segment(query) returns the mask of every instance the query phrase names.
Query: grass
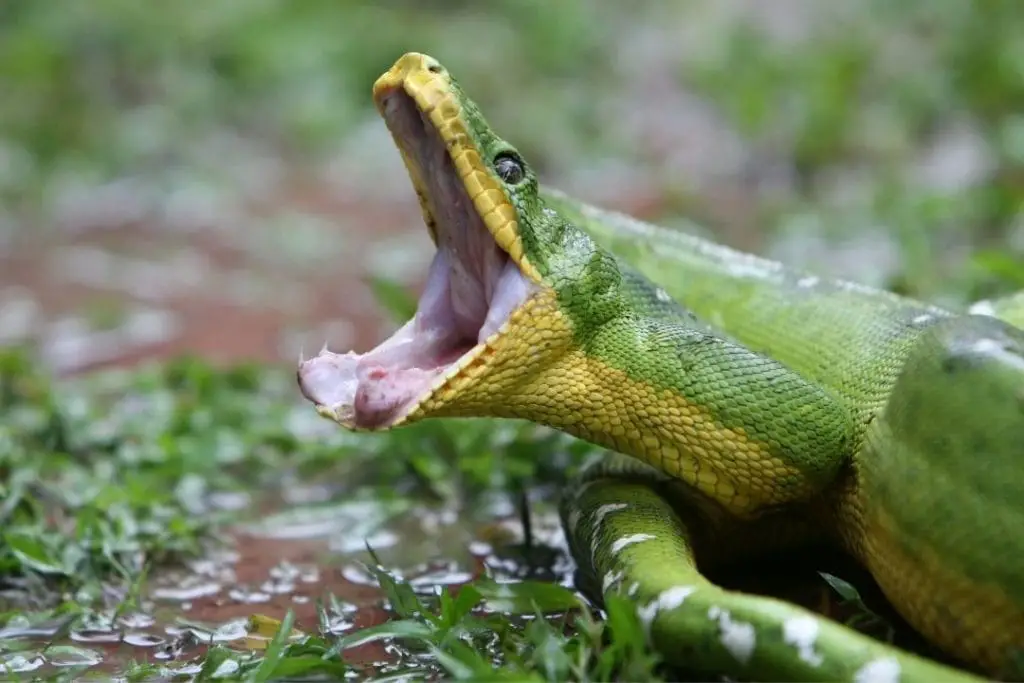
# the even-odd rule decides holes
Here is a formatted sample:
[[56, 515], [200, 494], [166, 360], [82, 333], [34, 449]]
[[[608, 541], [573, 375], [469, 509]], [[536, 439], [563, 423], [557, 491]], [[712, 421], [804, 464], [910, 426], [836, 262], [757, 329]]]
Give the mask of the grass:
[[[337, 438], [305, 438], [295, 426], [299, 409], [291, 383], [273, 371], [248, 366], [219, 371], [191, 358], [135, 371], [111, 373], [55, 384], [37, 370], [26, 353], [7, 352], [0, 356], [0, 408], [7, 418], [2, 431], [0, 572], [6, 588], [0, 599], [0, 623], [21, 631], [35, 624], [60, 624], [46, 645], [14, 638], [0, 638], [0, 660], [11, 663], [39, 657], [92, 659], [96, 654], [62, 641], [73, 630], [104, 623], [144, 605], [147, 575], [199, 554], [218, 542], [219, 532], [239, 514], [210, 507], [215, 492], [267, 490], [285, 469], [350, 479], [359, 468], [380, 497], [404, 479], [413, 496], [472, 500], [471, 491], [515, 487], [565, 474], [544, 471], [533, 451], [567, 447], [563, 438], [524, 425], [510, 441], [489, 423], [457, 427], [442, 423], [366, 440], [338, 433]], [[377, 580], [394, 620], [337, 638], [327, 631], [330, 595], [318, 607], [320, 631], [291, 642], [292, 616], [280, 622], [254, 614], [251, 629], [270, 638], [265, 647], [246, 653], [217, 645], [204, 656], [197, 681], [231, 670], [229, 680], [278, 680], [304, 675], [339, 676], [350, 670], [342, 652], [353, 645], [379, 640], [403, 641], [407, 673], [492, 679], [605, 680], [615, 675], [650, 678], [654, 661], [628, 603], [608, 605], [608, 621], [598, 621], [576, 592], [541, 580], [499, 584], [488, 577], [426, 598], [374, 562], [368, 569]], [[124, 673], [133, 681], [168, 670], [152, 662], [130, 665]], [[578, 444], [566, 463], [578, 462], [585, 452]], [[82, 675], [88, 668], [70, 667], [66, 675]]]
[[[466, 585], [454, 595], [445, 589], [434, 599], [423, 601], [410, 588], [379, 568], [373, 568], [397, 618], [338, 639], [294, 633], [291, 612], [282, 621], [259, 619], [254, 627], [270, 636], [262, 653], [242, 655], [221, 646], [209, 650], [195, 680], [208, 681], [219, 670], [218, 680], [268, 681], [314, 676], [338, 678], [365, 672], [346, 665], [342, 654], [346, 648], [383, 640], [402, 641], [408, 664], [393, 666], [380, 680], [410, 676], [420, 679], [442, 676], [460, 679], [484, 680], [579, 681], [626, 679], [660, 680], [652, 669], [656, 661], [647, 648], [644, 636], [631, 605], [625, 599], [609, 602], [606, 620], [598, 621], [571, 591], [549, 584], [495, 584], [484, 581]], [[142, 666], [131, 673], [136, 676], [160, 673], [160, 667]], [[575, 611], [574, 617], [544, 618], [542, 613]], [[320, 609], [323, 624], [328, 620], [326, 607]]]
[[[239, 513], [212, 506], [215, 494], [226, 491], [269, 492], [285, 471], [366, 484], [377, 498], [406, 494], [440, 504], [456, 499], [465, 507], [484, 491], [520, 488], [539, 481], [555, 485], [590, 449], [524, 424], [501, 429], [490, 423], [426, 425], [366, 440], [334, 430], [307, 435], [309, 407], [297, 403], [291, 378], [273, 370], [254, 367], [216, 369], [194, 359], [54, 383], [38, 370], [27, 353], [7, 352], [0, 356], [0, 409], [7, 418], [0, 434], [0, 491], [3, 534], [0, 544], [0, 572], [6, 589], [0, 598], [0, 622], [15, 630], [59, 622], [47, 645], [16, 638], [0, 638], [0, 658], [7, 663], [76, 656], [87, 662], [97, 655], [62, 641], [70, 631], [112, 622], [118, 615], [144, 608], [147, 576], [216, 546], [226, 525], [239, 519]], [[606, 627], [595, 620], [575, 592], [545, 582], [499, 583], [486, 579], [426, 599], [376, 565], [370, 565], [396, 620], [337, 639], [325, 631], [292, 643], [282, 639], [291, 628], [287, 617], [265, 649], [252, 654], [215, 646], [205, 656], [198, 679], [205, 680], [229, 660], [236, 680], [271, 680], [310, 674], [338, 675], [349, 669], [340, 653], [356, 641], [402, 639], [411, 652], [431, 655], [411, 666], [412, 670], [477, 675], [501, 660], [503, 676], [531, 675], [560, 680], [571, 673], [587, 680], [622, 667], [632, 671], [646, 655], [627, 626], [633, 617], [620, 616], [629, 642], [607, 651], [599, 645]], [[167, 669], [152, 662], [130, 665], [125, 674], [135, 681]], [[538, 448], [565, 455], [546, 466], [533, 455]], [[556, 623], [534, 618], [542, 612], [574, 612]], [[264, 632], [274, 620], [254, 615], [254, 623]], [[338, 498], [354, 495], [350, 486], [335, 491]], [[326, 607], [320, 606], [320, 625], [327, 624]], [[80, 675], [87, 669], [70, 668], [68, 675]]]

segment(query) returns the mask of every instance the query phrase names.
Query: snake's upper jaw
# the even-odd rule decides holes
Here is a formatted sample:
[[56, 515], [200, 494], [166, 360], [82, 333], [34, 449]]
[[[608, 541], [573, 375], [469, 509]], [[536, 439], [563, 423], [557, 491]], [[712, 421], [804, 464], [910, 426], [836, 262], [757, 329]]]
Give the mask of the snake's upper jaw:
[[300, 389], [321, 414], [351, 429], [383, 429], [399, 423], [421, 400], [459, 368], [459, 361], [496, 334], [512, 312], [528, 299], [537, 286], [522, 274], [518, 266], [497, 244], [479, 216], [452, 161], [444, 141], [408, 95], [398, 89], [385, 100], [384, 116], [403, 152], [413, 180], [425, 202], [428, 223], [433, 222], [437, 249], [414, 317], [378, 347], [364, 354], [337, 354], [325, 349], [314, 358], [300, 362], [297, 373]]

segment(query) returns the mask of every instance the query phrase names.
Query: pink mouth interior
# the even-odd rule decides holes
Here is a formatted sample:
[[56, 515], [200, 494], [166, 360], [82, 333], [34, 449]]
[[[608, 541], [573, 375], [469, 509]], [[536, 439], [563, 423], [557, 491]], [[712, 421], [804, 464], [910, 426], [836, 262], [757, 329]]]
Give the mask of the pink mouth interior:
[[438, 376], [445, 374], [461, 357], [498, 330], [511, 313], [527, 299], [535, 287], [498, 246], [476, 212], [456, 172], [443, 140], [408, 95], [399, 89], [386, 97], [384, 119], [401, 146], [423, 173], [431, 213], [437, 224], [438, 245], [415, 316], [379, 346], [364, 354], [349, 352], [341, 355], [324, 349], [317, 357], [300, 362], [297, 381], [304, 396], [315, 404], [328, 407], [341, 423], [368, 428], [386, 426], [403, 416]]

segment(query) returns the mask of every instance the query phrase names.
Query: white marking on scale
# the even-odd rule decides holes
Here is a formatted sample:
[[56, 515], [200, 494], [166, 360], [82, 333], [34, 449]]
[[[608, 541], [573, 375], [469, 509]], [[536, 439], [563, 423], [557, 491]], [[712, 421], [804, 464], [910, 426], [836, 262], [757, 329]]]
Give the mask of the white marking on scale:
[[[600, 534], [605, 519], [610, 513], [624, 509], [629, 506], [625, 503], [609, 503], [598, 507], [593, 516], [593, 531], [592, 535], [596, 537]], [[593, 564], [597, 565], [597, 558], [596, 553], [598, 549], [598, 544], [592, 544], [592, 560]], [[613, 545], [612, 553], [616, 552]]]
[[696, 588], [692, 586], [673, 586], [663, 591], [646, 605], [637, 609], [638, 616], [649, 635], [650, 625], [660, 612], [673, 610], [681, 606], [690, 595], [695, 592]]
[[610, 503], [599, 506], [594, 515], [594, 532], [595, 534], [599, 532], [606, 518], [610, 513], [622, 510], [629, 506], [625, 503]]
[[854, 683], [896, 683], [900, 680], [901, 668], [898, 660], [893, 657], [887, 657], [873, 660], [869, 662], [855, 672], [853, 679]]
[[1002, 362], [1021, 370], [1024, 370], [1024, 358], [1006, 349], [1004, 345], [995, 340], [988, 338], [984, 338], [974, 342], [971, 346], [971, 351], [983, 355], [993, 356]]
[[823, 656], [813, 649], [819, 632], [820, 626], [817, 619], [810, 617], [796, 617], [787, 620], [783, 625], [783, 638], [786, 643], [796, 648], [800, 659], [813, 666], [820, 666], [824, 660]]
[[655, 535], [644, 533], [639, 533], [620, 538], [613, 542], [610, 550], [612, 554], [617, 554], [627, 547], [631, 545], [646, 541], [656, 539]]
[[602, 583], [602, 593], [606, 593], [612, 585], [620, 581], [623, 577], [623, 571], [610, 571], [605, 574]]
[[581, 511], [578, 507], [573, 509], [569, 516], [568, 515], [567, 523], [570, 533], [575, 533], [579, 523], [581, 515]]
[[655, 292], [656, 298], [660, 301], [664, 302], [668, 302], [673, 301], [671, 297], [665, 289], [658, 287]]
[[756, 633], [753, 624], [733, 620], [729, 612], [716, 606], [711, 606], [708, 611], [708, 617], [718, 622], [722, 645], [742, 664], [748, 663], [756, 646]]
[[726, 268], [729, 274], [736, 277], [755, 279], [771, 280], [780, 272], [782, 268], [781, 264], [768, 261], [755, 257], [735, 257], [726, 263]]
[[922, 324], [928, 322], [932, 319], [932, 316], [928, 314], [923, 314], [915, 317], [912, 321], [913, 324]]

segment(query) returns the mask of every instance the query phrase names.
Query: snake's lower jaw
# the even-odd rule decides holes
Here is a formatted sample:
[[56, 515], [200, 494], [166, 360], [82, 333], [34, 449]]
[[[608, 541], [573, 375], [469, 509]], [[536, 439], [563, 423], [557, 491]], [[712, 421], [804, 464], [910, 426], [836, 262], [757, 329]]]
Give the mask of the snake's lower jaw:
[[317, 414], [324, 418], [337, 423], [344, 427], [354, 430], [357, 429], [352, 421], [352, 411], [343, 404], [332, 406], [318, 404], [314, 406]]
[[[449, 270], [443, 252], [439, 252], [415, 316], [379, 346], [364, 354], [350, 352], [339, 354], [325, 348], [317, 356], [299, 361], [297, 379], [302, 396], [313, 403], [318, 414], [351, 430], [384, 430], [405, 422], [423, 400], [459, 372], [462, 361], [496, 339], [508, 317], [528, 299], [532, 291], [509, 260], [494, 285], [492, 300], [477, 322], [466, 327], [467, 319], [457, 321], [454, 312], [460, 304], [448, 284]], [[437, 274], [439, 262], [445, 273]], [[417, 418], [427, 417], [418, 410]]]

